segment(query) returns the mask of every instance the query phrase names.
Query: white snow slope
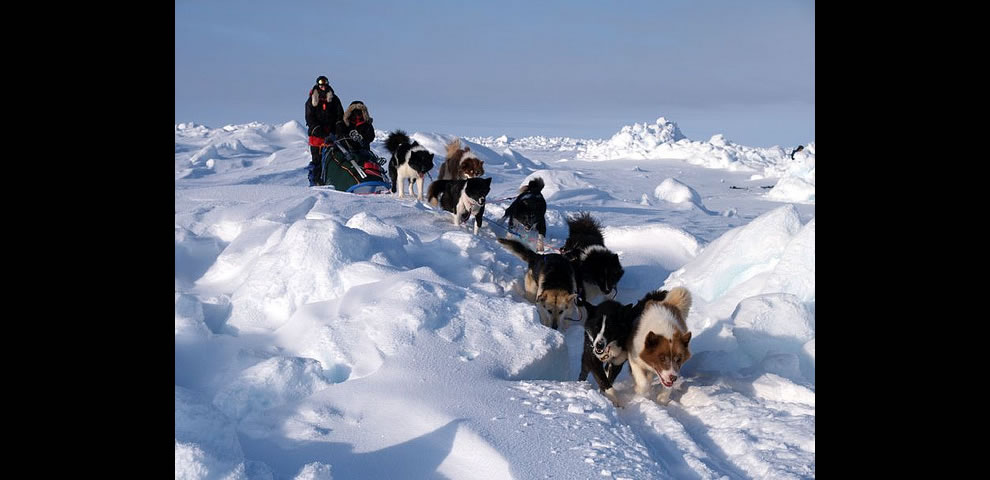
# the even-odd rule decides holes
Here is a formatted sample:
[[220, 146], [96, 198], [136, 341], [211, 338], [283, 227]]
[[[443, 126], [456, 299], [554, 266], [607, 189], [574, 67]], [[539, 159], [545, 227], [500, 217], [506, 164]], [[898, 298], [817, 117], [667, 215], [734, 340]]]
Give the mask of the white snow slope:
[[[480, 155], [493, 182], [485, 217], [497, 221], [520, 186], [538, 175], [546, 181], [548, 245], [559, 248], [567, 237], [566, 216], [588, 210], [604, 227], [605, 245], [618, 253], [625, 269], [617, 299], [628, 304], [657, 288], [688, 287], [695, 299], [688, 320], [693, 355], [668, 406], [634, 394], [627, 368], [615, 384], [623, 407], [614, 407], [591, 381], [577, 382], [583, 330], [576, 320], [563, 332], [541, 326], [534, 307], [517, 294], [525, 265], [494, 241], [504, 230], [487, 221], [478, 236], [453, 224], [451, 215], [409, 199], [383, 195], [360, 196], [307, 186], [305, 168], [310, 158], [304, 128], [294, 121], [275, 126], [254, 123], [213, 129], [193, 124], [175, 125], [175, 478], [321, 479], [422, 478], [484, 479], [523, 478], [813, 478], [815, 474], [815, 264], [814, 143], [790, 160], [790, 148], [752, 149], [723, 141], [691, 142], [662, 117], [655, 125], [630, 125], [607, 141], [534, 138], [463, 139]], [[410, 135], [436, 154], [438, 167], [452, 134], [416, 132]], [[372, 147], [383, 156], [383, 131]]]

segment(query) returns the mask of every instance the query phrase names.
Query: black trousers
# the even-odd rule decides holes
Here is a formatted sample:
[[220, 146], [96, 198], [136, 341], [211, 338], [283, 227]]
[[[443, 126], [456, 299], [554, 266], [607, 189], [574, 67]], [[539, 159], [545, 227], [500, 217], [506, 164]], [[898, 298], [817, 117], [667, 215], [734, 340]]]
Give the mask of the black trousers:
[[310, 146], [312, 158], [311, 162], [308, 167], [308, 174], [309, 186], [322, 185], [321, 179], [322, 169], [321, 147], [314, 146]]

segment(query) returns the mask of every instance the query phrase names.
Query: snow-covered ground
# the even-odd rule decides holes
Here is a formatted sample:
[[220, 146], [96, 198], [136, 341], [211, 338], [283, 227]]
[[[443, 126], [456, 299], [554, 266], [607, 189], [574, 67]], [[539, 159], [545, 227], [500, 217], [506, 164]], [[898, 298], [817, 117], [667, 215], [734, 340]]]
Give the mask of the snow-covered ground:
[[[487, 222], [478, 236], [453, 224], [449, 213], [390, 195], [360, 196], [307, 186], [305, 167], [310, 159], [304, 128], [294, 121], [281, 125], [250, 124], [213, 128], [192, 124], [175, 125], [175, 478], [325, 479], [376, 478], [814, 478], [815, 474], [815, 143], [790, 158], [792, 147], [749, 148], [716, 136], [705, 142], [686, 140], [675, 124], [661, 117], [655, 123], [627, 125], [609, 140], [535, 137], [463, 138], [482, 159], [493, 182], [486, 217], [498, 220], [521, 185], [537, 175], [546, 181], [548, 244], [559, 248], [567, 237], [566, 216], [586, 210], [603, 224], [606, 245], [618, 253], [625, 269], [617, 299], [629, 303], [658, 288], [687, 287], [695, 298], [688, 320], [693, 358], [682, 368], [683, 380], [668, 406], [634, 395], [627, 368], [616, 384], [622, 408], [615, 408], [591, 381], [577, 382], [583, 330], [576, 321], [563, 333], [541, 326], [534, 307], [517, 295], [525, 265], [494, 241], [504, 231]], [[417, 132], [410, 126], [394, 126], [407, 130], [441, 162], [450, 133]], [[384, 130], [372, 147], [384, 157]]]

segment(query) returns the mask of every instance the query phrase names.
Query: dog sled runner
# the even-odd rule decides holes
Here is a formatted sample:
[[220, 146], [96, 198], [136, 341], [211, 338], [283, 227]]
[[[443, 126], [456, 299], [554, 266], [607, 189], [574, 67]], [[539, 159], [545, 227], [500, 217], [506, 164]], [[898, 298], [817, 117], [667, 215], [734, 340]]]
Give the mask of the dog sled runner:
[[321, 149], [322, 161], [321, 184], [330, 186], [339, 191], [358, 194], [370, 194], [391, 193], [391, 185], [386, 169], [387, 159], [378, 156], [370, 149], [353, 149], [345, 138], [334, 141]]

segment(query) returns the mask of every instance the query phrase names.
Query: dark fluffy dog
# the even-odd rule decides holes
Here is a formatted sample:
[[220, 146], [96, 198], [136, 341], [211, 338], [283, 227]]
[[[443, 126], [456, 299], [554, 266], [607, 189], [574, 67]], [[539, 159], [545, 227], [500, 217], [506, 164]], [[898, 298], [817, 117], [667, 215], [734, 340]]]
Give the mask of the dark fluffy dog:
[[486, 197], [490, 190], [491, 178], [472, 178], [465, 180], [436, 180], [429, 187], [428, 199], [430, 204], [435, 206], [439, 204], [443, 209], [453, 213], [455, 224], [459, 226], [461, 222], [467, 220], [473, 213], [476, 221], [474, 232], [476, 236], [481, 226], [485, 207]]
[[446, 159], [439, 169], [438, 176], [438, 180], [456, 180], [480, 177], [484, 174], [483, 161], [478, 158], [467, 146], [461, 149], [459, 139], [455, 139], [446, 145]]
[[423, 201], [424, 177], [434, 166], [434, 155], [416, 142], [411, 140], [403, 130], [397, 130], [390, 134], [385, 143], [386, 149], [392, 153], [388, 166], [390, 178], [392, 182], [392, 192], [395, 194], [397, 187], [400, 199], [404, 196], [405, 180], [409, 179], [409, 191], [412, 196], [414, 186], [418, 186], [418, 200]]
[[[624, 305], [612, 300], [606, 300], [596, 307], [582, 300], [579, 305], [587, 311], [587, 319], [585, 323], [585, 336], [579, 377], [579, 381], [586, 380], [589, 372], [593, 374], [602, 392], [615, 404], [619, 403], [612, 385], [628, 358], [626, 347], [633, 328], [633, 304]], [[643, 310], [641, 304], [638, 309]]]
[[575, 266], [581, 281], [583, 291], [581, 296], [585, 299], [590, 299], [600, 294], [613, 298], [616, 293], [617, 284], [624, 273], [617, 254], [606, 248], [600, 226], [587, 212], [582, 212], [578, 217], [568, 220], [569, 235], [561, 251]]
[[546, 232], [546, 220], [545, 216], [547, 208], [546, 202], [541, 192], [545, 185], [542, 178], [537, 177], [519, 189], [520, 195], [516, 197], [506, 210], [502, 220], [508, 219], [508, 228], [512, 228], [515, 221], [519, 223], [529, 231], [535, 226], [539, 234], [537, 251], [542, 251]]

